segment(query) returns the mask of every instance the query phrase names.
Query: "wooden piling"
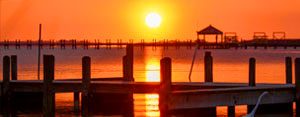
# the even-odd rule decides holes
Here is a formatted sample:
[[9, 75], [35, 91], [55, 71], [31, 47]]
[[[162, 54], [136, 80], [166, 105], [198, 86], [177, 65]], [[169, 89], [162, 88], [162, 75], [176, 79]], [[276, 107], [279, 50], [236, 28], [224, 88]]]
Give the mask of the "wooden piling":
[[299, 116], [300, 114], [300, 58], [296, 58], [295, 61], [295, 79], [296, 93], [296, 100], [295, 98], [296, 102], [296, 116]]
[[134, 81], [133, 72], [134, 68], [133, 70], [134, 59], [133, 61], [134, 57], [134, 49], [132, 44], [128, 44], [126, 48], [126, 57], [123, 58], [123, 62], [125, 60], [126, 63], [123, 63], [123, 65], [126, 65], [122, 68], [128, 73], [123, 74], [126, 75], [125, 77], [124, 75], [124, 80], [127, 81]]
[[[250, 58], [249, 61], [249, 77], [248, 86], [253, 87], [256, 85], [255, 78], [255, 66], [256, 62], [255, 58]], [[249, 113], [254, 109], [254, 105], [247, 105], [247, 112]]]
[[160, 60], [160, 69], [161, 79], [160, 86], [159, 101], [160, 115], [162, 117], [169, 117], [168, 104], [169, 103], [168, 101], [170, 97], [171, 91], [171, 81], [172, 83], [171, 78], [171, 73], [172, 65], [171, 67], [172, 61], [171, 63], [171, 58], [167, 57], [166, 57]]
[[228, 117], [235, 117], [235, 106], [229, 106], [227, 107]]
[[82, 109], [81, 107], [82, 112], [82, 116], [87, 117], [85, 116], [89, 116], [89, 107], [90, 103], [89, 105], [90, 99], [90, 90], [91, 74], [91, 61], [90, 57], [86, 56], [85, 55], [82, 59], [82, 95], [80, 96], [82, 96], [81, 100], [82, 98], [81, 104], [82, 102]]
[[3, 105], [0, 105], [4, 107], [3, 110], [3, 114], [9, 116], [10, 116], [10, 107], [11, 101], [10, 103], [11, 96], [10, 87], [9, 89], [10, 79], [10, 57], [8, 56], [4, 56], [3, 59], [3, 78], [2, 89], [3, 87], [2, 92], [2, 99]]
[[285, 61], [286, 69], [285, 67], [286, 72], [286, 84], [292, 84], [292, 58], [291, 57], [287, 57], [286, 56]]
[[255, 58], [250, 58], [249, 61], [249, 86], [255, 86], [256, 84], [255, 77], [255, 73], [256, 69], [255, 66], [256, 62]]
[[125, 54], [125, 56], [123, 56], [122, 61], [123, 67], [122, 65], [123, 75], [124, 81], [128, 80], [129, 75], [127, 74], [129, 74], [128, 69], [128, 64], [127, 60], [128, 62], [128, 58]]
[[79, 94], [81, 93], [77, 92], [74, 92], [74, 99], [73, 97], [74, 101], [74, 112], [77, 113], [78, 113], [80, 109], [80, 104], [79, 106], [80, 101]]
[[43, 115], [46, 117], [54, 117], [55, 115], [55, 94], [52, 83], [53, 83], [54, 77], [54, 62], [55, 64], [54, 56], [52, 55], [44, 55], [43, 58], [44, 77], [44, 81], [43, 81], [44, 86], [43, 93]]
[[213, 59], [211, 55], [211, 52], [205, 52], [204, 61], [204, 66], [205, 72], [204, 74], [205, 80], [203, 81], [208, 82], [213, 82]]
[[11, 80], [17, 80], [17, 56], [16, 55], [12, 55], [11, 58]]

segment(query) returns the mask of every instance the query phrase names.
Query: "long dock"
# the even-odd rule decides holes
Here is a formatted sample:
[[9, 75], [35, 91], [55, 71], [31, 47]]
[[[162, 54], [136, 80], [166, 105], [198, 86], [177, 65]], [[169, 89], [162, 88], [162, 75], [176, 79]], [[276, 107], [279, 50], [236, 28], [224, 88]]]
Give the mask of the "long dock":
[[[216, 106], [228, 106], [228, 116], [232, 117], [235, 116], [235, 106], [240, 105], [247, 105], [248, 109], [248, 113], [253, 109], [260, 95], [264, 92], [269, 92], [262, 99], [256, 114], [273, 113], [284, 116], [293, 116], [293, 102], [296, 102], [296, 116], [300, 115], [300, 58], [295, 58], [295, 84], [292, 83], [292, 57], [286, 57], [286, 84], [280, 84], [256, 83], [255, 72], [256, 74], [255, 58], [249, 58], [249, 83], [219, 83], [213, 82], [213, 60], [210, 52], [205, 52], [205, 67], [204, 82], [172, 82], [172, 59], [167, 57], [161, 59], [160, 64], [161, 82], [135, 82], [133, 75], [133, 45], [127, 45], [126, 54], [123, 58], [123, 76], [114, 78], [91, 78], [91, 58], [87, 56], [82, 58], [82, 79], [69, 79], [61, 80], [55, 79], [55, 57], [52, 55], [44, 55], [43, 60], [43, 64], [44, 80], [19, 80], [17, 77], [17, 58], [15, 55], [11, 56], [4, 56], [3, 61], [3, 79], [0, 83], [1, 110], [4, 115], [13, 116], [12, 108], [20, 103], [28, 103], [33, 101], [42, 108], [44, 116], [51, 117], [55, 116], [55, 93], [65, 93], [67, 92], [74, 93], [74, 110], [84, 116], [90, 116], [95, 108], [102, 108], [98, 105], [104, 105], [111, 98], [115, 99], [116, 107], [107, 106], [101, 107], [105, 109], [115, 109], [121, 105], [126, 105], [130, 108], [123, 108], [119, 111], [133, 111], [132, 94], [139, 93], [159, 93], [159, 102], [160, 116], [165, 117], [169, 117], [172, 115], [178, 115], [193, 116], [189, 114], [213, 117], [216, 116]], [[132, 112], [131, 114], [124, 114], [124, 116], [133, 116]], [[79, 99], [81, 93], [81, 102]]]
[[144, 47], [148, 46], [157, 47], [162, 47], [166, 48], [171, 47], [177, 47], [175, 48], [185, 47], [189, 48], [193, 47], [197, 45], [201, 48], [208, 49], [222, 49], [237, 48], [235, 49], [241, 48], [246, 49], [251, 47], [255, 49], [259, 48], [265, 48], [263, 49], [271, 48], [276, 49], [280, 47], [284, 48], [285, 49], [289, 48], [293, 48], [295, 49], [300, 46], [300, 39], [260, 39], [262, 40], [253, 39], [236, 42], [221, 42], [217, 43], [213, 42], [208, 42], [192, 40], [166, 40], [158, 41], [154, 40], [151, 42], [145, 42], [144, 40], [140, 40], [140, 42], [133, 42], [133, 40], [131, 40], [127, 42], [120, 40], [115, 41], [107, 40], [105, 42], [98, 40], [91, 41], [89, 40], [78, 40], [72, 39], [70, 40], [59, 40], [57, 41], [53, 40], [41, 41], [40, 43], [37, 41], [28, 40], [24, 41], [18, 40], [10, 41], [8, 40], [0, 41], [0, 46], [1, 46], [6, 50], [10, 48], [21, 49], [21, 47], [28, 49], [32, 49], [34, 45], [35, 46], [39, 46], [42, 48], [40, 49], [47, 48], [52, 49], [56, 48], [65, 49], [68, 47], [75, 49], [81, 47], [84, 49], [95, 48], [93, 49], [107, 48], [109, 49], [113, 47], [122, 48], [127, 46], [125, 45], [131, 44], [135, 46]]

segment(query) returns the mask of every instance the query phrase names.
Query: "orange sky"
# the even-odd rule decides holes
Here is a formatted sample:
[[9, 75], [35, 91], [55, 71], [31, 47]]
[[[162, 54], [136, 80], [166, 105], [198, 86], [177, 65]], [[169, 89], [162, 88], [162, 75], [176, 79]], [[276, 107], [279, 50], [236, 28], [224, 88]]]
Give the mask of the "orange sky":
[[[152, 38], [164, 39], [196, 39], [196, 31], [201, 29], [211, 24], [225, 32], [237, 32], [239, 37], [246, 38], [250, 38], [255, 31], [266, 32], [270, 37], [273, 31], [285, 31], [290, 39], [300, 37], [300, 8], [300, 0], [129, 0], [102, 0], [1, 0], [1, 39], [38, 39], [38, 24], [43, 23], [43, 39], [68, 39], [72, 38], [81, 39], [134, 39], [138, 41], [142, 38], [152, 40]], [[162, 22], [160, 27], [155, 29], [151, 29], [146, 26], [144, 20], [148, 12], [156, 12], [160, 14], [162, 18]]]

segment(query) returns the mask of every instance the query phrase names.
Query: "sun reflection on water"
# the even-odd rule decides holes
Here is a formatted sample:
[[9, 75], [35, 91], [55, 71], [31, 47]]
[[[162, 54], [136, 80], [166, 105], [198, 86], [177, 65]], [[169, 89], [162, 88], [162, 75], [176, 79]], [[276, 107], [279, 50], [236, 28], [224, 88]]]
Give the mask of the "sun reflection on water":
[[[140, 116], [155, 117], [159, 117], [160, 115], [159, 106], [159, 95], [157, 94], [135, 94], [134, 99], [135, 97], [135, 116]], [[144, 58], [145, 56], [145, 76], [144, 81], [149, 82], [160, 82], [160, 65], [161, 51], [162, 50], [158, 49], [155, 51], [146, 49], [144, 52], [145, 53]]]

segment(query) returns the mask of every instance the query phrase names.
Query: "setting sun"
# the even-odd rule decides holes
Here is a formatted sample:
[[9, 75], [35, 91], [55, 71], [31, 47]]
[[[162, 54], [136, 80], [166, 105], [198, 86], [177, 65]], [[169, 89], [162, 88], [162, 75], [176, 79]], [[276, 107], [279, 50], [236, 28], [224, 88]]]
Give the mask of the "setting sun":
[[149, 13], [146, 17], [145, 21], [148, 27], [152, 28], [156, 28], [160, 26], [161, 22], [161, 16], [159, 14], [155, 13]]

